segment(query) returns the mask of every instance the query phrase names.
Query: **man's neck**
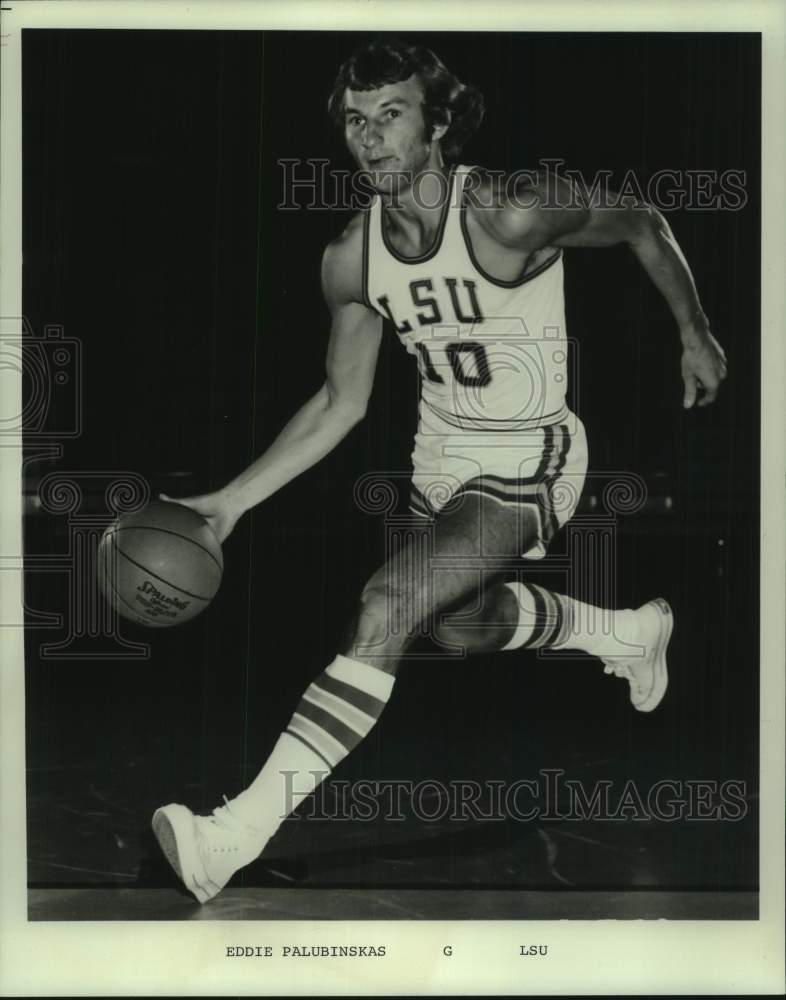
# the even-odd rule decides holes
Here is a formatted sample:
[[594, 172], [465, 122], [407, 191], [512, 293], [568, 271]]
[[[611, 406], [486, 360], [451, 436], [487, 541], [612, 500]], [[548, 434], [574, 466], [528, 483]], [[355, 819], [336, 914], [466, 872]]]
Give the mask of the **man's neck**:
[[430, 235], [438, 226], [442, 216], [445, 200], [450, 195], [449, 171], [442, 162], [427, 167], [416, 176], [411, 184], [387, 193], [381, 193], [383, 211], [386, 218], [386, 224], [394, 230], [401, 230], [411, 242], [417, 242], [419, 238]]

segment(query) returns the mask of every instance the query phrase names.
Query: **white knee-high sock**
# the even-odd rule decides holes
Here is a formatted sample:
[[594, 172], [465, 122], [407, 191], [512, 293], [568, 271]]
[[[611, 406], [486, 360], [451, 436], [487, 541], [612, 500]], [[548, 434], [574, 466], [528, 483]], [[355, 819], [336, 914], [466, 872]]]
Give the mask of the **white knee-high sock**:
[[548, 647], [553, 648], [575, 648], [601, 658], [636, 656], [641, 654], [640, 631], [637, 616], [632, 609], [614, 610], [602, 609], [550, 591], [531, 583], [526, 584], [516, 581], [507, 584], [517, 596], [519, 608], [519, 620], [513, 635], [503, 649]]
[[258, 831], [264, 840], [269, 839], [288, 815], [324, 780], [337, 765], [372, 729], [391, 695], [395, 678], [376, 667], [339, 655], [307, 689], [286, 729], [278, 739], [270, 756], [253, 783], [228, 804], [232, 813]]

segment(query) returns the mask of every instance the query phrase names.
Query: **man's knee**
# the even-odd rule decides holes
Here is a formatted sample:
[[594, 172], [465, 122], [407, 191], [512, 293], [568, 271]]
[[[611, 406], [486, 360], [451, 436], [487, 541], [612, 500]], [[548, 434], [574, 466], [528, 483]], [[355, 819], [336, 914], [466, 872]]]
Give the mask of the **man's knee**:
[[356, 608], [347, 638], [347, 645], [359, 653], [363, 651], [369, 653], [401, 644], [400, 609], [402, 603], [398, 594], [392, 588], [377, 583], [365, 586]]

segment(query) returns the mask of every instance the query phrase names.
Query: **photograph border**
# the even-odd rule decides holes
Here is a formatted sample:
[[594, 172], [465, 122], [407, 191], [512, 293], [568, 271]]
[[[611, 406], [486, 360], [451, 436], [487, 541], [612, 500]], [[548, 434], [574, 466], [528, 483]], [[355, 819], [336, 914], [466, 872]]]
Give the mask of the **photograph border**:
[[[653, 994], [767, 994], [784, 990], [784, 622], [786, 618], [786, 432], [784, 332], [786, 244], [784, 128], [786, 5], [776, 2], [718, 4], [696, 0], [657, 3], [507, 2], [488, 3], [360, 0], [272, 0], [268, 2], [102, 2], [3, 0], [0, 135], [0, 317], [22, 317], [21, 31], [24, 27], [217, 30], [602, 31], [761, 31], [763, 44], [762, 273], [761, 678], [760, 919], [740, 921], [633, 920], [629, 921], [211, 921], [208, 915], [184, 922], [31, 922], [27, 921], [23, 629], [3, 625], [0, 688], [0, 995], [360, 995]], [[6, 436], [0, 442], [0, 604], [1, 622], [22, 620], [22, 441]], [[386, 945], [383, 958], [283, 958], [282, 945]], [[549, 944], [549, 957], [523, 966], [518, 947], [533, 940]], [[273, 947], [273, 957], [232, 960], [226, 956], [227, 946]], [[22, 411], [20, 378], [16, 397], [8, 396], [7, 413]]]

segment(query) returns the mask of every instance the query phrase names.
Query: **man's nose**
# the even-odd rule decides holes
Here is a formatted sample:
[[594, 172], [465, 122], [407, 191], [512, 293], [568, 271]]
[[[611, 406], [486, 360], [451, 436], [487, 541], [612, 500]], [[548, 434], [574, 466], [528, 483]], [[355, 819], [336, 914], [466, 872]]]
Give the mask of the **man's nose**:
[[364, 148], [369, 149], [378, 144], [381, 138], [379, 130], [375, 125], [367, 123], [363, 130], [362, 137], [362, 144]]

